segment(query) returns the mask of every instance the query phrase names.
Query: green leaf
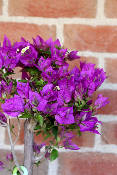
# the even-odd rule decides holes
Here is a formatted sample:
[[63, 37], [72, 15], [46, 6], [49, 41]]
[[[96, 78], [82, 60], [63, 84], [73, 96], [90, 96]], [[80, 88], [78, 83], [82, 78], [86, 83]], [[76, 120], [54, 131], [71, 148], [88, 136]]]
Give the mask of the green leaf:
[[6, 71], [5, 76], [8, 76], [16, 73], [13, 72], [7, 72]]
[[57, 141], [58, 130], [58, 127], [57, 126], [53, 126], [52, 129], [52, 133], [55, 137]]
[[36, 137], [38, 135], [43, 131], [39, 131], [36, 133]]
[[77, 136], [78, 134], [80, 138], [81, 135], [81, 131], [79, 130], [77, 134]]
[[35, 130], [41, 129], [41, 126], [37, 126], [36, 125]]
[[41, 78], [40, 81], [36, 81], [36, 83], [34, 84], [39, 85], [43, 85], [43, 81], [44, 82]]
[[39, 73], [39, 72], [38, 68], [34, 68], [29, 72], [34, 75]]
[[41, 115], [37, 115], [37, 118], [41, 126], [43, 126], [43, 117]]
[[10, 126], [10, 131], [13, 132], [12, 129], [13, 131], [14, 126], [12, 126], [14, 125]]
[[40, 166], [38, 165], [42, 162], [38, 161], [37, 163], [33, 163], [37, 165], [38, 168]]
[[60, 137], [57, 137], [56, 141], [59, 142], [60, 142]]
[[13, 170], [13, 175], [16, 174], [18, 170], [16, 166], [15, 166]]
[[20, 79], [22, 80], [18, 80], [18, 82], [28, 83], [26, 82], [29, 80]]
[[49, 132], [44, 138], [43, 141], [48, 139], [48, 138], [52, 136]]
[[58, 151], [55, 149], [53, 149], [50, 156], [50, 162], [51, 162], [57, 158], [58, 156]]
[[26, 114], [21, 114], [23, 115], [18, 118], [31, 118], [32, 116], [32, 114], [28, 113], [24, 113]]

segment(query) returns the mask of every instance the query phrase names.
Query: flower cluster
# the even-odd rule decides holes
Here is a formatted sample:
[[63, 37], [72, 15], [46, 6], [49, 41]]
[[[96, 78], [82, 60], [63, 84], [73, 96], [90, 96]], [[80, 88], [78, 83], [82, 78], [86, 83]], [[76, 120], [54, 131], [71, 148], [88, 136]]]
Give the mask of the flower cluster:
[[[6, 114], [12, 117], [23, 117], [28, 118], [33, 117], [33, 118], [38, 120], [37, 124], [35, 128], [35, 132], [40, 133], [42, 132], [45, 137], [48, 138], [52, 135], [54, 135], [57, 141], [58, 138], [63, 140], [63, 146], [67, 149], [80, 149], [71, 140], [74, 136], [71, 131], [77, 130], [79, 133], [87, 131], [93, 132], [99, 134], [98, 129], [98, 123], [101, 123], [94, 115], [98, 109], [105, 105], [109, 103], [108, 98], [104, 97], [100, 94], [95, 102], [93, 102], [92, 97], [93, 93], [99, 88], [106, 78], [105, 71], [104, 73], [103, 69], [93, 67], [96, 66], [92, 63], [80, 62], [80, 70], [76, 67], [70, 71], [67, 70], [69, 65], [66, 61], [71, 61], [75, 59], [79, 59], [79, 56], [77, 56], [77, 51], [73, 51], [69, 53], [67, 49], [61, 47], [60, 43], [58, 39], [53, 42], [51, 38], [45, 41], [39, 36], [34, 39], [32, 44], [21, 37], [21, 42], [16, 42], [12, 45], [9, 39], [5, 36], [3, 44], [0, 48], [0, 78], [1, 82], [0, 87], [0, 95], [2, 104], [1, 106], [5, 114]], [[16, 81], [16, 79], [9, 78], [14, 74], [14, 70], [17, 66], [21, 68], [22, 76], [21, 80]], [[38, 154], [42, 146], [38, 146], [34, 143], [34, 148]], [[4, 117], [0, 113], [0, 117]], [[34, 114], [32, 117], [32, 112]], [[56, 144], [58, 144], [58, 140]]]

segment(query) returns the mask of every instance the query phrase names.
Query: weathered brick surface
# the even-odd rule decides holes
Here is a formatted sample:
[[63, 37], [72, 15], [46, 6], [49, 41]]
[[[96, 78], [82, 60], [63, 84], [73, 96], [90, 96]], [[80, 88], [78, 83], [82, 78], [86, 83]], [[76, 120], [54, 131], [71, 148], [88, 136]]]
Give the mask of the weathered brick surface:
[[6, 23], [0, 22], [0, 41], [3, 41], [4, 37], [5, 34], [8, 37], [12, 43], [17, 41], [21, 41], [21, 37], [22, 37], [31, 42], [32, 42], [32, 37], [35, 38], [36, 38], [37, 35], [41, 36], [44, 40], [46, 40], [50, 38], [52, 35], [53, 40], [57, 39], [56, 38], [56, 27], [54, 25], [50, 26], [46, 25], [39, 25], [24, 23], [14, 23], [10, 22]]
[[103, 145], [104, 144], [116, 144], [117, 146], [117, 122], [103, 122], [102, 129], [101, 133], [102, 133], [101, 137]]
[[[39, 175], [37, 174], [46, 175], [48, 174], [48, 160], [46, 160], [46, 161], [39, 165], [39, 166], [38, 168], [35, 164], [34, 166], [33, 175]], [[8, 150], [0, 150], [0, 161], [2, 161], [5, 165], [7, 167], [12, 169], [12, 168], [11, 164], [7, 162], [6, 157], [7, 152], [8, 154], [12, 153]], [[19, 150], [17, 150], [15, 151], [16, 155], [17, 159], [18, 159], [19, 165], [23, 165], [23, 151]], [[0, 175], [10, 175], [13, 173], [9, 172], [4, 171], [6, 170], [1, 170], [0, 173]], [[15, 164], [14, 165], [15, 167]]]
[[117, 173], [117, 156], [113, 154], [109, 154], [93, 153], [77, 153], [71, 152], [73, 153], [59, 153], [59, 162], [58, 175], [72, 175], [70, 174], [77, 175], [112, 175], [116, 175]]
[[102, 52], [117, 52], [117, 26], [98, 26], [94, 27], [87, 25], [71, 24], [67, 24], [65, 25], [64, 26], [64, 38], [65, 38], [64, 42], [64, 46], [71, 50], [87, 51]]
[[105, 59], [105, 67], [106, 75], [109, 76], [106, 81], [106, 82], [113, 83], [117, 83], [117, 58], [114, 59], [110, 58], [106, 58], [108, 59]]
[[74, 135], [75, 133], [76, 136], [72, 139], [73, 144], [74, 143], [79, 147], [93, 147], [94, 145], [95, 134], [91, 132], [83, 132], [79, 138], [78, 134], [77, 136], [76, 133], [77, 132], [73, 132]]
[[117, 115], [117, 104], [116, 106], [117, 102], [117, 97], [116, 99], [117, 95], [117, 91], [115, 90], [98, 90], [98, 91], [94, 93], [93, 100], [95, 101], [100, 93], [101, 94], [102, 94], [103, 97], [109, 97], [108, 101], [110, 101], [110, 103], [103, 107], [97, 110], [97, 113], [100, 114], [110, 114]]
[[44, 1], [38, 0], [29, 1], [31, 0], [24, 0], [26, 1], [21, 0], [19, 4], [19, 2], [15, 0], [11, 0], [10, 2], [9, 0], [9, 15], [18, 16], [34, 16], [51, 18], [68, 17], [73, 17], [90, 18], [94, 18], [96, 15], [96, 10], [97, 0], [88, 0], [90, 1], [84, 0], [77, 0], [73, 1], [71, 0], [67, 0], [61, 1], [63, 0], [58, 1], [54, 0], [53, 1], [43, 0]]
[[117, 5], [117, 1], [115, 0], [105, 0], [105, 16], [109, 18], [117, 18], [117, 10], [116, 9]]
[[81, 56], [80, 59], [78, 59], [71, 61], [67, 61], [69, 65], [69, 66], [68, 70], [72, 70], [75, 66], [79, 68], [80, 70], [80, 61], [83, 62], [87, 61], [85, 62], [90, 63], [88, 62], [95, 64], [95, 67], [98, 67], [98, 59], [94, 57], [85, 57]]

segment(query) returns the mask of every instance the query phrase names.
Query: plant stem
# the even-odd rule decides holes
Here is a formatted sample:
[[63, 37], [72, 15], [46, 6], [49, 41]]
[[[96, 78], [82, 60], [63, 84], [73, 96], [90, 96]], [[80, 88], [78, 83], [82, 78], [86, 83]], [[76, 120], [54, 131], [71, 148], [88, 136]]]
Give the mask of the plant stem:
[[33, 163], [34, 158], [33, 147], [34, 138], [34, 134], [33, 130], [30, 130], [34, 128], [32, 128], [28, 127], [32, 125], [31, 124], [33, 125], [34, 124], [34, 120], [31, 118], [28, 119], [27, 118], [24, 124], [24, 166], [27, 170], [28, 171], [28, 175], [33, 175], [33, 167], [34, 161]]

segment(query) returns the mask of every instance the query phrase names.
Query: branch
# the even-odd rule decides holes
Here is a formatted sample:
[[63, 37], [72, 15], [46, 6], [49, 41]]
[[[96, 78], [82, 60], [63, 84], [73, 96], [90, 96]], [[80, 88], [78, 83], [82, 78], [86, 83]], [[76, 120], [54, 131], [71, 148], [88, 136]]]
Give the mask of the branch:
[[19, 138], [20, 130], [20, 125], [19, 118], [17, 116], [18, 122], [18, 124], [19, 128], [17, 137], [13, 145], [13, 147]]
[[37, 90], [33, 85], [31, 81], [29, 83], [32, 88], [37, 92]]
[[5, 125], [0, 124], [0, 126], [7, 126], [7, 123], [6, 123], [1, 120], [0, 121], [0, 122], [4, 124]]
[[34, 163], [36, 163], [42, 159], [44, 157], [42, 156], [46, 156], [45, 155], [50, 148], [53, 143], [55, 139], [55, 137], [51, 142], [47, 149], [45, 151], [41, 156], [38, 156], [34, 158]]
[[7, 128], [10, 141], [11, 147], [12, 152], [15, 164], [16, 165], [18, 170], [19, 170], [20, 174], [23, 175], [23, 173], [20, 169], [17, 159], [17, 158], [15, 154], [14, 145], [12, 141], [11, 133], [10, 132], [10, 128], [8, 124], [7, 123]]

